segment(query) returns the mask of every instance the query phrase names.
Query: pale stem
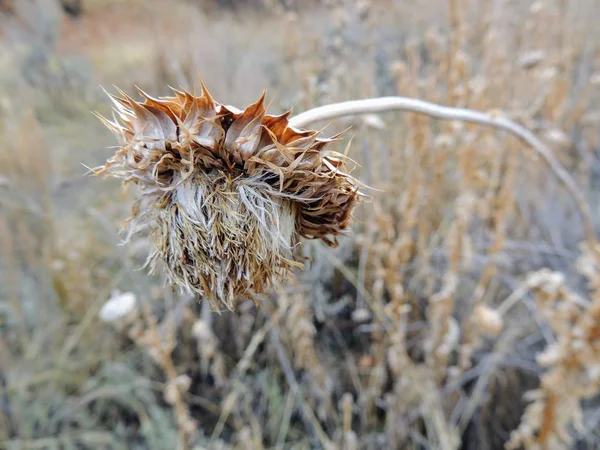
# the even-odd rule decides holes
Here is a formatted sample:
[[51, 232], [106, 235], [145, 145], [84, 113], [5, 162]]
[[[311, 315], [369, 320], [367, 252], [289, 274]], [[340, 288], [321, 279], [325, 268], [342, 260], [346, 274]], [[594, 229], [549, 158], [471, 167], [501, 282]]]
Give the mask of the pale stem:
[[573, 199], [579, 212], [586, 237], [590, 244], [596, 243], [596, 238], [593, 223], [586, 199], [574, 180], [556, 158], [550, 149], [530, 131], [518, 123], [495, 114], [490, 114], [463, 108], [447, 107], [416, 99], [401, 97], [382, 97], [370, 99], [350, 101], [317, 107], [304, 112], [290, 119], [290, 126], [297, 128], [303, 128], [310, 124], [315, 122], [348, 116], [396, 111], [404, 111], [427, 115], [441, 120], [455, 120], [482, 125], [506, 131], [514, 135], [533, 148], [566, 189]]

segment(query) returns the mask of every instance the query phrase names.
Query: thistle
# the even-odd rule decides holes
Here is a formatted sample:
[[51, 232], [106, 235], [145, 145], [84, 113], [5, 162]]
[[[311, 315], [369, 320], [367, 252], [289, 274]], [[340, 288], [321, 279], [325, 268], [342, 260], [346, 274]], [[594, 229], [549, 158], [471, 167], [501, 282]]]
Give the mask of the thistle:
[[337, 236], [347, 229], [353, 208], [361, 198], [357, 181], [346, 173], [344, 155], [324, 150], [335, 138], [323, 138], [319, 131], [293, 129], [288, 120], [290, 112], [276, 116], [266, 114], [263, 95], [243, 111], [217, 103], [202, 84], [201, 96], [173, 89], [173, 97], [154, 98], [139, 90], [144, 102], [138, 102], [120, 90], [118, 96], [111, 96], [114, 106], [114, 120], [99, 117], [119, 140], [119, 149], [99, 171], [138, 185], [139, 194], [126, 225], [128, 237], [147, 230], [153, 247], [146, 262], [152, 272], [163, 266], [169, 283], [209, 300], [214, 308], [220, 303], [232, 310], [239, 298], [254, 298], [277, 280], [288, 276], [291, 270], [303, 266], [297, 259], [297, 247], [301, 238], [320, 239], [330, 246], [337, 246]]

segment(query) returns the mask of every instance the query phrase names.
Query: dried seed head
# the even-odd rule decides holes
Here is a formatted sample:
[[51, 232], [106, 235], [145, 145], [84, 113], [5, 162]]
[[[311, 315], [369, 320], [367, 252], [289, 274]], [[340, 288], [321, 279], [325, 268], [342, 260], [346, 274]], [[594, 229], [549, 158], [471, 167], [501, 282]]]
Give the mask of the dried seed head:
[[492, 336], [498, 336], [502, 331], [504, 327], [504, 324], [502, 316], [499, 312], [481, 303], [476, 305], [473, 312], [474, 314], [474, 319], [475, 323], [483, 333]]
[[292, 268], [302, 266], [294, 258], [299, 238], [321, 239], [331, 246], [337, 245], [336, 237], [347, 228], [353, 208], [361, 196], [357, 182], [345, 172], [345, 161], [343, 155], [323, 150], [333, 140], [320, 137], [317, 131], [298, 130], [288, 126], [288, 113], [278, 116], [267, 115], [263, 96], [243, 111], [217, 103], [202, 85], [202, 95], [197, 96], [174, 89], [172, 97], [153, 98], [141, 91], [144, 101], [139, 103], [123, 92], [111, 97], [116, 115], [115, 120], [101, 119], [118, 137], [120, 148], [100, 171], [138, 185], [140, 193], [127, 222], [129, 236], [144, 230], [149, 231], [153, 249], [147, 261], [152, 271], [160, 264], [165, 267], [169, 282], [208, 299], [214, 307], [219, 302], [233, 310], [237, 298], [249, 297], [262, 292], [277, 279], [286, 276]]

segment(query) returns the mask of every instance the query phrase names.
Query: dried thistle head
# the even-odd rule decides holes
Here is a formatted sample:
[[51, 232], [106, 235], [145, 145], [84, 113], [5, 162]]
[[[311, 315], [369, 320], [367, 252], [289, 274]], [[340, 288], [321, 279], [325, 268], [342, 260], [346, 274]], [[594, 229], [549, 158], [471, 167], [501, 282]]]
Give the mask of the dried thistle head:
[[113, 120], [101, 119], [119, 139], [119, 149], [99, 171], [138, 185], [139, 194], [127, 223], [129, 236], [147, 229], [153, 246], [148, 262], [152, 272], [161, 263], [165, 268], [169, 282], [208, 299], [214, 307], [220, 303], [233, 310], [235, 298], [254, 296], [301, 264], [295, 260], [295, 250], [300, 238], [320, 239], [331, 246], [337, 245], [336, 237], [347, 228], [353, 208], [361, 197], [357, 182], [345, 172], [344, 155], [323, 150], [335, 138], [321, 138], [319, 132], [290, 128], [288, 120], [289, 112], [278, 116], [267, 115], [264, 100], [265, 95], [242, 111], [217, 103], [202, 84], [202, 94], [198, 96], [174, 89], [172, 97], [153, 98], [141, 91], [143, 102], [138, 102], [119, 90], [119, 96], [111, 96], [116, 116]]

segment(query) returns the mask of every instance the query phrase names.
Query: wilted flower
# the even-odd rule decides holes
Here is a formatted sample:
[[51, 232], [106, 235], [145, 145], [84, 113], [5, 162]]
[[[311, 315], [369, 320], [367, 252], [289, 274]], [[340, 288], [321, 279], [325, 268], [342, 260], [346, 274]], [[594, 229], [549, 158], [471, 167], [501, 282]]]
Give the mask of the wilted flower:
[[357, 182], [345, 172], [344, 155], [332, 152], [324, 153], [325, 146], [334, 139], [321, 138], [318, 132], [290, 128], [288, 120], [289, 112], [278, 116], [266, 115], [263, 94], [259, 100], [242, 111], [216, 103], [203, 85], [201, 96], [173, 89], [174, 97], [153, 98], [141, 91], [144, 101], [139, 103], [121, 91], [119, 96], [111, 96], [118, 117], [112, 121], [101, 118], [119, 139], [120, 148], [100, 171], [138, 185], [140, 193], [127, 222], [129, 235], [148, 229], [153, 246], [148, 262], [152, 272], [160, 262], [165, 268], [169, 282], [208, 299], [214, 307], [219, 301], [232, 310], [236, 298], [254, 296], [301, 264], [294, 259], [299, 238], [321, 239], [331, 246], [337, 245], [336, 237], [348, 226], [352, 210], [360, 196]]

